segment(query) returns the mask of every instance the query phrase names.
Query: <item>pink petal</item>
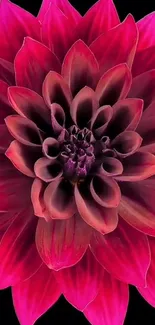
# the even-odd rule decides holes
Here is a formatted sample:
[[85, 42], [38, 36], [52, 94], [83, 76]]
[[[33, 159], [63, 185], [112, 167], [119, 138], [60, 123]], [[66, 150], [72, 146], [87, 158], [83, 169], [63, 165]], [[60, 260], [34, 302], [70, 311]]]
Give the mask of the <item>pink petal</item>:
[[104, 235], [104, 236], [95, 231], [91, 241], [91, 249], [94, 255], [104, 268], [111, 274], [118, 279], [126, 283], [129, 283], [138, 286], [145, 286], [146, 280], [146, 276], [150, 263], [150, 251], [148, 241], [146, 236], [128, 225], [127, 223], [120, 219], [118, 226], [112, 233]]
[[155, 199], [154, 201], [155, 193], [155, 178], [153, 177], [146, 180], [140, 182], [128, 183], [124, 184], [120, 184], [121, 186], [122, 197], [121, 202], [119, 208], [119, 213], [123, 219], [129, 223], [133, 227], [149, 235], [155, 236], [155, 217], [154, 219], [155, 211]]
[[44, 154], [47, 158], [52, 160], [57, 158], [58, 157], [59, 149], [59, 143], [55, 138], [49, 137], [50, 138], [46, 138], [43, 143], [42, 147], [43, 151]]
[[70, 21], [68, 19], [60, 9], [55, 5], [54, 5], [52, 1], [49, 8], [44, 18], [42, 25], [42, 36], [43, 42], [46, 46], [50, 48], [51, 50], [59, 59], [62, 63], [62, 61], [66, 53], [74, 42], [76, 41], [74, 29], [71, 25]]
[[116, 228], [118, 221], [118, 217], [116, 208], [109, 208], [103, 207], [95, 201], [90, 192], [89, 186], [88, 186], [81, 184], [76, 184], [75, 187], [75, 199], [79, 213], [86, 223], [87, 223], [98, 231], [104, 234], [112, 231]]
[[0, 95], [0, 108], [1, 106], [0, 111], [0, 124], [3, 124], [4, 122], [4, 118], [8, 115], [12, 114], [13, 113], [13, 109], [12, 109], [8, 100], [8, 84], [1, 80], [0, 81], [0, 90], [1, 88]]
[[67, 182], [63, 179], [61, 178], [57, 180], [50, 183], [46, 189], [44, 195], [45, 206], [50, 213], [53, 219], [66, 219], [70, 218], [75, 214], [76, 210], [76, 208], [73, 193], [73, 185], [69, 182]]
[[103, 106], [102, 106], [96, 111], [91, 120], [91, 128], [95, 137], [100, 139], [105, 133], [106, 130], [111, 119], [113, 114], [113, 110], [111, 106], [107, 105]]
[[90, 88], [86, 86], [80, 90], [74, 98], [71, 104], [70, 111], [72, 118], [76, 125], [78, 125], [82, 130], [82, 128], [87, 126], [88, 122], [89, 122], [96, 111], [99, 107], [99, 104], [95, 95], [95, 92]]
[[12, 63], [8, 61], [1, 58], [0, 59], [0, 79], [9, 84], [10, 85], [15, 84], [15, 78], [14, 67]]
[[145, 48], [139, 52], [136, 53], [135, 58], [133, 63], [132, 72], [133, 77], [135, 77], [145, 72], [150, 70], [155, 69], [155, 46], [154, 46], [147, 48], [145, 50]]
[[42, 93], [42, 84], [47, 73], [52, 70], [59, 72], [60, 70], [60, 63], [56, 57], [47, 47], [40, 43], [32, 39], [33, 38], [26, 37], [22, 46], [15, 59], [15, 64], [16, 80], [17, 86], [21, 86], [29, 88], [37, 92]]
[[83, 311], [86, 306], [95, 298], [99, 291], [99, 288], [101, 284], [103, 269], [95, 259], [89, 249], [87, 251], [82, 259], [79, 263], [72, 267], [55, 272], [55, 276], [65, 297], [71, 305], [72, 304], [76, 309]]
[[22, 87], [18, 87], [14, 86], [16, 87], [9, 87], [8, 92], [8, 96], [11, 104], [15, 111], [20, 115], [28, 118], [37, 124], [38, 127], [41, 128], [47, 127], [47, 124], [51, 123], [50, 122], [50, 114], [49, 110], [46, 106], [43, 99], [40, 95], [33, 91], [27, 88]]
[[115, 66], [106, 72], [101, 78], [97, 86], [96, 90], [96, 94], [100, 104], [100, 106], [105, 105], [114, 105], [118, 100], [123, 99], [126, 97], [129, 91], [131, 86], [132, 80], [131, 72], [126, 64], [123, 63], [116, 66]]
[[32, 185], [31, 190], [31, 200], [33, 205], [34, 213], [37, 217], [46, 218], [44, 219], [49, 220], [49, 216], [47, 211], [45, 207], [44, 199], [43, 199], [45, 188], [46, 190], [47, 185], [46, 183], [42, 181], [38, 178], [35, 178]]
[[151, 104], [154, 99], [155, 101], [155, 92], [154, 88], [155, 76], [155, 70], [152, 70], [145, 72], [138, 76], [133, 79], [133, 81], [128, 97], [137, 98], [135, 97], [143, 99], [144, 103], [144, 109], [145, 109]]
[[145, 288], [138, 288], [138, 289], [140, 293], [146, 301], [154, 307], [155, 307], [155, 281], [154, 277], [155, 271], [155, 239], [151, 237], [148, 238], [151, 251], [151, 262], [147, 275], [146, 280], [147, 284]]
[[42, 315], [51, 307], [53, 306], [58, 299], [61, 293], [58, 285], [55, 279], [52, 271], [48, 269], [44, 264], [39, 269], [31, 278], [26, 281], [20, 283], [13, 287], [12, 290], [13, 301], [16, 313], [19, 321], [21, 325], [30, 325], [34, 324], [37, 319]]
[[123, 166], [121, 162], [117, 159], [112, 157], [104, 157], [104, 160], [99, 170], [99, 174], [101, 175], [110, 176], [115, 176], [121, 174], [122, 174], [123, 170]]
[[0, 153], [4, 153], [6, 151], [10, 144], [13, 139], [11, 135], [8, 130], [8, 129], [5, 124], [0, 124]]
[[89, 45], [99, 36], [115, 26], [120, 23], [120, 21], [114, 4], [113, 1], [109, 0], [100, 0], [95, 3], [82, 18], [77, 28], [77, 32], [78, 38], [82, 39], [85, 42]]
[[65, 125], [66, 117], [65, 113], [63, 109], [59, 104], [55, 103], [54, 103], [52, 104], [51, 105], [51, 124], [55, 135], [60, 135], [61, 132], [65, 129]]
[[18, 115], [11, 115], [5, 118], [5, 122], [9, 131], [14, 138], [20, 142], [26, 145], [36, 147], [40, 147], [41, 145], [41, 136], [40, 132], [35, 123], [28, 119]]
[[46, 157], [41, 157], [43, 158], [38, 159], [35, 164], [34, 167], [34, 171], [36, 176], [42, 180], [46, 182], [49, 182], [54, 181], [58, 179], [62, 176], [62, 169], [60, 164], [55, 160], [51, 160]]
[[111, 142], [111, 146], [112, 146], [119, 157], [124, 158], [131, 155], [138, 150], [141, 145], [143, 139], [141, 137], [137, 132], [131, 131], [125, 131], [121, 133]]
[[92, 325], [122, 325], [124, 322], [127, 310], [129, 299], [129, 295], [128, 286], [112, 277], [105, 271], [104, 274], [101, 287], [97, 296], [92, 303], [89, 304], [84, 311], [84, 314], [88, 320]]
[[[155, 131], [155, 115], [150, 116], [148, 117], [144, 115], [145, 116], [141, 118], [143, 119], [141, 120], [137, 130], [138, 133], [142, 136], [143, 140], [142, 145], [140, 149], [142, 151], [150, 152], [154, 154], [155, 152]], [[152, 105], [151, 104], [148, 108], [150, 107], [150, 109]], [[146, 111], [147, 113], [147, 108]], [[153, 106], [154, 108], [154, 105]]]
[[154, 28], [155, 20], [155, 13], [153, 12], [147, 15], [139, 21], [138, 20], [137, 25], [139, 33], [139, 38], [137, 50], [138, 52], [144, 50], [142, 49], [146, 49], [155, 45], [155, 36], [153, 32]]
[[13, 62], [14, 59], [17, 52], [20, 48], [23, 42], [24, 36], [28, 36], [32, 37], [37, 40], [40, 40], [40, 25], [36, 18], [28, 12], [24, 10], [20, 7], [7, 0], [2, 0], [0, 4], [0, 15], [1, 19], [0, 26], [0, 37], [1, 41], [0, 44], [0, 48], [1, 58]]
[[[103, 34], [94, 41], [90, 46], [91, 51], [93, 52], [99, 63], [101, 75], [108, 70], [113, 67], [121, 63], [126, 63], [131, 68], [133, 61], [137, 44], [137, 37], [138, 37], [136, 25], [132, 15], [128, 15], [124, 22], [115, 27], [105, 34]], [[107, 46], [108, 43], [111, 46]]]
[[75, 265], [82, 257], [86, 251], [90, 241], [91, 233], [91, 229], [76, 213], [73, 217], [68, 220], [52, 220], [48, 222], [43, 219], [39, 220], [36, 233], [36, 243], [38, 251], [45, 264], [51, 269], [58, 270]]
[[6, 231], [0, 243], [0, 257], [1, 261], [0, 268], [0, 287], [3, 288], [14, 285], [20, 281], [23, 281], [27, 279], [37, 271], [41, 264], [41, 260], [37, 252], [35, 242], [35, 231], [37, 223], [37, 218], [34, 217], [33, 212], [31, 206], [27, 208], [23, 208], [20, 212], [16, 213], [16, 215], [8, 229]]
[[69, 85], [70, 88], [74, 96], [77, 92], [85, 86], [87, 86], [93, 88], [95, 87], [97, 82], [99, 70], [97, 61], [96, 61], [95, 57], [91, 51], [82, 40], [78, 40], [71, 48], [67, 53], [63, 62], [62, 69], [62, 75]]
[[141, 181], [146, 179], [154, 175], [155, 173], [155, 156], [152, 154], [148, 152], [144, 152], [138, 151], [137, 152], [128, 157], [126, 157], [123, 161], [123, 171], [122, 175], [116, 176], [116, 180], [131, 182]]

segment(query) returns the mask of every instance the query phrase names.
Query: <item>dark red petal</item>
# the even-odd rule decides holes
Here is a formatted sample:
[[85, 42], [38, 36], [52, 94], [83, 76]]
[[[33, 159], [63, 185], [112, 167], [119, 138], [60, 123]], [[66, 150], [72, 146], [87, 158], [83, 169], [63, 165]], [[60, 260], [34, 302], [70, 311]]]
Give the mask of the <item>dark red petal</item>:
[[50, 109], [51, 107], [51, 124], [55, 135], [60, 135], [60, 133], [64, 130], [65, 126], [65, 122], [66, 118], [65, 113], [63, 109], [59, 104], [56, 103], [52, 103]]
[[78, 125], [81, 129], [87, 126], [91, 119], [94, 114], [99, 107], [99, 104], [95, 95], [95, 92], [90, 88], [86, 86], [80, 90], [74, 98], [71, 104], [70, 111], [72, 118], [75, 124]]
[[0, 79], [9, 84], [10, 85], [15, 84], [15, 78], [14, 67], [12, 63], [8, 61], [1, 58], [0, 59]]
[[20, 7], [7, 0], [2, 0], [0, 4], [0, 15], [1, 19], [0, 24], [0, 40], [1, 38], [0, 47], [0, 51], [1, 55], [0, 56], [6, 60], [13, 62], [14, 59], [17, 52], [20, 48], [23, 42], [24, 36], [28, 36], [32, 37], [37, 40], [40, 40], [40, 25], [36, 18], [28, 12], [24, 10]]
[[62, 179], [59, 179], [55, 181], [50, 183], [45, 191], [44, 197], [45, 205], [47, 209], [50, 213], [53, 219], [66, 219], [70, 218], [75, 214], [76, 210], [76, 208], [73, 193], [73, 188], [72, 184]]
[[98, 294], [101, 283], [103, 271], [102, 267], [99, 264], [95, 259], [89, 249], [87, 251], [82, 259], [79, 263], [72, 267], [68, 268], [55, 272], [55, 276], [65, 297], [68, 301], [68, 302], [78, 309], [83, 311], [88, 304], [93, 301], [97, 294]]
[[35, 242], [35, 231], [37, 223], [37, 218], [33, 214], [31, 206], [27, 208], [23, 208], [20, 212], [16, 213], [16, 215], [11, 224], [5, 233], [0, 243], [0, 257], [1, 261], [0, 266], [0, 287], [3, 288], [14, 285], [20, 281], [24, 281], [34, 274], [40, 266], [42, 262], [37, 252]]
[[150, 70], [155, 69], [155, 46], [154, 46], [147, 48], [145, 50], [145, 48], [139, 52], [136, 53], [135, 58], [133, 63], [132, 72], [133, 77], [135, 77], [145, 72]]
[[43, 143], [42, 147], [43, 151], [44, 154], [47, 158], [52, 160], [57, 158], [59, 151], [59, 143], [55, 138], [49, 137], [50, 138], [46, 138]]
[[137, 229], [149, 235], [155, 236], [155, 217], [154, 219], [155, 211], [155, 178], [153, 177], [146, 180], [140, 182], [128, 183], [120, 183], [121, 190], [122, 194], [122, 197], [119, 208], [119, 213], [123, 219]]
[[112, 117], [113, 113], [113, 110], [111, 106], [105, 105], [106, 106], [102, 106], [96, 111], [91, 120], [91, 130], [92, 130], [95, 137], [100, 139], [104, 134]]
[[37, 178], [35, 178], [31, 188], [31, 200], [33, 205], [34, 213], [37, 217], [46, 218], [44, 219], [49, 220], [49, 215], [45, 207], [44, 198], [44, 192], [47, 186], [47, 184], [39, 179]]
[[82, 18], [78, 25], [77, 29], [77, 33], [78, 37], [79, 38], [83, 40], [89, 45], [99, 36], [115, 26], [120, 23], [120, 21], [114, 4], [113, 1], [109, 0], [100, 0], [95, 3]]
[[62, 66], [62, 75], [69, 85], [70, 88], [74, 96], [77, 92], [85, 86], [86, 86], [90, 87], [94, 89], [97, 83], [98, 77], [99, 69], [97, 61], [95, 57], [91, 51], [83, 41], [79, 40], [78, 40], [70, 49], [66, 55]]
[[137, 132], [131, 131], [125, 131], [121, 133], [111, 142], [111, 146], [112, 146], [119, 157], [124, 158], [131, 155], [138, 150], [141, 145], [143, 139], [141, 137]]
[[10, 144], [13, 139], [9, 131], [8, 130], [7, 126], [4, 124], [0, 124], [0, 153], [4, 153], [6, 151]]
[[94, 325], [122, 325], [124, 322], [127, 310], [129, 299], [129, 292], [128, 287], [126, 284], [119, 281], [112, 277], [105, 271], [104, 274], [99, 292], [97, 296], [92, 303], [89, 304], [84, 311], [84, 314], [90, 323]]
[[121, 174], [122, 174], [123, 170], [123, 166], [121, 162], [117, 159], [113, 157], [104, 157], [104, 160], [99, 170], [99, 174], [107, 176], [115, 176]]
[[42, 92], [42, 84], [47, 73], [51, 70], [58, 72], [60, 72], [60, 64], [57, 58], [47, 47], [40, 43], [32, 39], [33, 38], [26, 37], [22, 46], [15, 59], [15, 64], [16, 80], [17, 86], [21, 86], [29, 88], [41, 94]]
[[100, 232], [104, 234], [112, 231], [117, 227], [118, 219], [117, 210], [114, 208], [109, 208], [103, 207], [94, 200], [90, 192], [89, 187], [85, 186], [85, 184], [76, 184], [75, 187], [75, 199], [79, 213], [86, 223], [87, 223], [94, 228]]
[[35, 123], [28, 119], [18, 115], [11, 115], [7, 117], [6, 116], [5, 120], [7, 127], [12, 136], [17, 140], [22, 143], [26, 145], [36, 147], [40, 147], [41, 145], [41, 136], [40, 132]]
[[100, 106], [105, 105], [114, 105], [118, 100], [123, 99], [126, 97], [130, 89], [132, 81], [132, 76], [130, 71], [128, 67], [125, 63], [123, 63], [116, 66], [115, 66], [106, 72], [101, 78], [97, 86], [96, 91], [95, 91], [100, 104]]
[[36, 176], [42, 180], [46, 182], [49, 182], [54, 181], [62, 176], [62, 170], [60, 165], [55, 159], [51, 160], [46, 157], [41, 157], [43, 158], [38, 159], [35, 164], [34, 167], [34, 171]]
[[36, 233], [36, 243], [38, 251], [45, 264], [51, 269], [58, 270], [75, 265], [82, 257], [86, 251], [90, 241], [91, 233], [91, 229], [81, 218], [78, 213], [68, 220], [51, 220], [47, 222], [43, 219], [39, 220]]
[[61, 293], [52, 271], [48, 269], [44, 264], [39, 269], [31, 278], [26, 281], [20, 283], [13, 287], [12, 290], [13, 301], [16, 313], [20, 324], [25, 325], [30, 325], [34, 324], [37, 319], [42, 315], [51, 307], [53, 306], [58, 299]]
[[47, 127], [47, 123], [50, 123], [50, 114], [49, 110], [46, 106], [43, 99], [40, 95], [33, 91], [27, 88], [21, 87], [9, 87], [8, 92], [9, 99], [12, 106], [16, 112], [22, 116], [29, 118], [31, 120], [36, 123], [39, 128], [44, 128], [46, 124], [46, 128]]
[[[138, 286], [145, 286], [146, 282], [146, 276], [150, 263], [151, 258], [149, 246], [148, 241], [146, 236], [128, 225], [127, 223], [120, 219], [118, 226], [112, 233], [104, 235], [94, 232], [91, 242], [91, 249], [94, 255], [104, 268], [111, 274], [115, 277], [124, 282], [132, 284]], [[139, 258], [139, 254], [141, 254], [141, 258]]]
[[[113, 67], [121, 63], [126, 63], [131, 68], [136, 50], [138, 33], [136, 25], [132, 15], [128, 15], [124, 22], [112, 29], [108, 32], [106, 34], [102, 34], [98, 39], [93, 42], [90, 46], [91, 51], [93, 52], [99, 63], [101, 75], [108, 70]], [[108, 43], [111, 46], [107, 46]]]
[[135, 98], [135, 97], [143, 99], [144, 103], [144, 109], [145, 109], [151, 104], [154, 99], [155, 101], [155, 92], [154, 88], [155, 78], [155, 69], [153, 70], [152, 70], [145, 72], [138, 76], [133, 79], [132, 85], [129, 93], [128, 96], [129, 97]]
[[[137, 131], [142, 137], [143, 138], [142, 147], [139, 149], [142, 151], [150, 152], [154, 154], [155, 152], [155, 114], [149, 117], [145, 116], [141, 118], [143, 119], [141, 120], [139, 125]], [[148, 108], [152, 106], [151, 104]], [[146, 110], [147, 112], [147, 109]]]
[[137, 152], [130, 156], [125, 158], [123, 161], [123, 171], [122, 175], [116, 176], [116, 180], [124, 181], [129, 182], [135, 182], [144, 180], [154, 175], [155, 175], [155, 156], [152, 154], [148, 152], [144, 152], [138, 151]]
[[59, 59], [62, 63], [62, 61], [66, 53], [74, 42], [75, 42], [75, 34], [74, 29], [71, 24], [67, 17], [64, 14], [52, 1], [49, 8], [44, 18], [42, 25], [42, 36], [43, 42], [46, 46], [50, 48], [51, 50]]
[[153, 12], [147, 15], [139, 21], [138, 20], [137, 25], [139, 33], [139, 39], [137, 49], [138, 52], [144, 50], [142, 49], [146, 49], [155, 45], [155, 36], [153, 32], [153, 30], [155, 22], [155, 13]]
[[8, 100], [8, 84], [1, 80], [0, 81], [0, 90], [1, 88], [0, 95], [0, 124], [3, 124], [4, 122], [5, 117], [8, 115], [13, 114], [13, 109], [12, 109]]

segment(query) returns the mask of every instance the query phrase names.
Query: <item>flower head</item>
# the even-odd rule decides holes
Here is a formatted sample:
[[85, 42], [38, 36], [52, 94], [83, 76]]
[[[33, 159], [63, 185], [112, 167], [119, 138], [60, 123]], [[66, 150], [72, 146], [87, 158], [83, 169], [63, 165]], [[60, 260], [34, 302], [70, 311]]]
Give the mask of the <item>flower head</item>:
[[[82, 18], [67, 0], [44, 0], [37, 18], [6, 0], [1, 0], [0, 5], [0, 58], [0, 102], [0, 163], [0, 261], [0, 287], [12, 286], [15, 309], [21, 325], [32, 325], [36, 319], [55, 303], [61, 293], [74, 306], [83, 312], [92, 325], [108, 324], [113, 325], [123, 324], [128, 303], [128, 284], [134, 284], [149, 303], [155, 306], [154, 250], [155, 244], [155, 199], [155, 93], [154, 89], [155, 69], [154, 49], [155, 39], [152, 30], [155, 17], [154, 13], [147, 16], [136, 24], [131, 14], [121, 23], [112, 0], [99, 0]], [[39, 298], [43, 300], [42, 306], [38, 305]]]

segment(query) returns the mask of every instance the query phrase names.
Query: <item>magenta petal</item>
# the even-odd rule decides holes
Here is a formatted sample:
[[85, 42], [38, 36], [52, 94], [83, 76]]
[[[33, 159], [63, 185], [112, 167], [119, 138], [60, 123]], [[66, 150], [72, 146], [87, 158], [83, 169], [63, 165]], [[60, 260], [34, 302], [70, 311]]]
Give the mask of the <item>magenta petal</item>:
[[0, 79], [9, 84], [10, 85], [15, 84], [15, 78], [14, 67], [12, 63], [8, 61], [1, 58], [0, 59]]
[[13, 114], [13, 110], [8, 100], [8, 84], [1, 80], [0, 81], [0, 90], [1, 88], [0, 95], [0, 108], [1, 106], [0, 113], [0, 124], [4, 124], [4, 118], [8, 115]]
[[[91, 249], [94, 255], [104, 268], [111, 274], [118, 279], [126, 283], [129, 283], [138, 286], [145, 286], [146, 282], [146, 276], [150, 263], [150, 259], [151, 259], [149, 246], [148, 241], [146, 236], [128, 225], [127, 223], [120, 219], [118, 226], [112, 233], [104, 235], [94, 232], [91, 242]], [[141, 252], [141, 258], [139, 258], [139, 252]]]
[[85, 86], [86, 86], [90, 87], [94, 89], [97, 83], [99, 71], [99, 69], [97, 61], [94, 55], [84, 42], [80, 40], [73, 44], [73, 45], [67, 53], [63, 62], [62, 69], [62, 75], [69, 85], [70, 88], [73, 94], [74, 95]]
[[59, 8], [51, 2], [48, 11], [45, 16], [42, 25], [42, 36], [43, 42], [46, 46], [50, 48], [53, 53], [58, 57], [60, 61], [62, 61], [66, 53], [74, 42], [75, 40], [75, 34], [74, 29], [71, 25], [69, 20]]
[[37, 223], [37, 218], [34, 217], [33, 212], [31, 207], [29, 208], [24, 208], [18, 213], [17, 213], [11, 224], [5, 233], [0, 243], [0, 257], [1, 261], [0, 268], [0, 287], [3, 288], [14, 285], [20, 281], [24, 281], [37, 271], [41, 264], [41, 260], [37, 252], [35, 242], [35, 231]]
[[100, 232], [104, 234], [112, 231], [117, 227], [118, 219], [117, 210], [114, 208], [109, 208], [103, 207], [95, 201], [90, 192], [90, 188], [82, 184], [77, 184], [79, 185], [75, 185], [75, 199], [79, 213], [86, 223], [87, 223], [94, 228]]
[[116, 66], [115, 66], [106, 72], [100, 79], [96, 89], [96, 94], [100, 104], [100, 106], [105, 105], [114, 105], [118, 100], [123, 99], [126, 97], [130, 89], [132, 81], [132, 76], [130, 71], [127, 65], [123, 63]]
[[119, 157], [124, 158], [131, 155], [132, 154], [138, 150], [141, 145], [143, 139], [141, 137], [137, 132], [131, 131], [125, 131], [121, 133], [111, 142], [111, 146], [112, 146]]
[[24, 37], [28, 36], [32, 37], [37, 40], [40, 40], [40, 25], [36, 18], [28, 12], [24, 10], [20, 7], [14, 4], [10, 1], [2, 0], [0, 4], [0, 15], [1, 19], [0, 24], [0, 37], [1, 41], [0, 44], [0, 48], [1, 58], [13, 62], [14, 59], [17, 52], [20, 48], [23, 42]]
[[119, 281], [112, 277], [105, 271], [104, 274], [99, 292], [97, 296], [92, 303], [89, 304], [84, 311], [84, 314], [90, 323], [94, 325], [122, 325], [124, 322], [127, 310], [129, 299], [129, 292], [128, 287], [126, 284]]
[[49, 218], [49, 216], [47, 211], [45, 207], [44, 199], [43, 199], [45, 188], [46, 190], [47, 185], [46, 183], [37, 178], [35, 178], [31, 188], [31, 200], [33, 205], [34, 213], [37, 217], [45, 218], [47, 221]]
[[55, 272], [55, 277], [59, 284], [63, 294], [70, 304], [71, 304], [79, 310], [83, 311], [88, 304], [97, 296], [101, 283], [103, 271], [102, 267], [99, 264], [95, 259], [89, 249], [88, 249], [81, 261], [79, 263], [72, 267]]
[[58, 299], [61, 293], [52, 271], [48, 269], [45, 265], [42, 265], [36, 273], [29, 279], [25, 281], [18, 284], [12, 288], [13, 301], [16, 313], [19, 320], [20, 324], [25, 325], [30, 325], [34, 324], [37, 319], [42, 315], [51, 307], [53, 306]]
[[51, 160], [46, 157], [41, 157], [43, 158], [38, 159], [35, 164], [34, 167], [34, 171], [36, 176], [42, 180], [46, 182], [49, 182], [54, 181], [62, 176], [62, 170], [60, 165], [55, 159]]
[[[109, 31], [105, 34], [104, 33], [93, 42], [90, 46], [91, 51], [93, 52], [99, 63], [101, 75], [108, 70], [113, 67], [121, 63], [126, 63], [131, 68], [136, 50], [138, 33], [136, 25], [132, 15], [128, 15], [126, 19], [120, 24], [114, 28]], [[108, 43], [111, 46], [107, 46]], [[117, 48], [117, 53], [115, 52]]]
[[42, 84], [47, 73], [52, 70], [59, 72], [60, 70], [60, 64], [57, 58], [47, 47], [40, 43], [32, 39], [33, 38], [26, 37], [22, 46], [15, 59], [15, 64], [16, 80], [17, 86], [27, 87], [41, 94], [42, 92]]
[[[154, 154], [155, 152], [155, 131], [154, 133], [155, 127], [155, 114], [149, 117], [144, 116], [140, 122], [139, 126], [138, 127], [137, 132], [141, 135], [143, 139], [142, 146], [140, 149], [142, 151], [150, 152]], [[152, 106], [151, 104], [150, 107]], [[146, 110], [147, 112], [147, 109]]]
[[139, 52], [136, 53], [134, 60], [132, 69], [132, 73], [133, 77], [135, 77], [141, 74], [150, 70], [155, 69], [155, 46], [154, 46], [147, 48], [145, 50], [145, 48]]
[[120, 21], [115, 7], [113, 1], [109, 0], [100, 0], [91, 7], [81, 20], [77, 28], [77, 32], [78, 38], [82, 39], [85, 42], [89, 45], [101, 34], [107, 32], [107, 31], [115, 26], [120, 23]]
[[155, 44], [155, 36], [153, 32], [152, 32], [154, 27], [155, 21], [155, 13], [153, 12], [147, 15], [139, 21], [138, 20], [137, 25], [139, 33], [139, 39], [137, 49], [138, 52], [142, 51], [144, 49], [148, 49], [146, 48], [153, 47]]
[[50, 183], [46, 189], [44, 195], [45, 206], [50, 213], [53, 219], [66, 219], [70, 218], [75, 214], [76, 210], [76, 208], [73, 193], [73, 185], [69, 182], [66, 181], [61, 178], [57, 180]]
[[90, 241], [91, 233], [91, 228], [82, 220], [78, 214], [76, 214], [68, 220], [51, 220], [47, 222], [43, 219], [39, 220], [36, 233], [36, 245], [39, 253], [42, 259], [47, 266], [52, 269], [57, 270], [75, 265], [82, 257], [86, 251]]

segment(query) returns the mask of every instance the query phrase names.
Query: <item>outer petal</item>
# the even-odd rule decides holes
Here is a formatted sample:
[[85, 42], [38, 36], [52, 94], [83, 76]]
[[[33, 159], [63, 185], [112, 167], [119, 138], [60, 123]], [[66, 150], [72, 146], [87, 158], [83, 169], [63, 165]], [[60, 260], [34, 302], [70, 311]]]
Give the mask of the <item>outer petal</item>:
[[13, 113], [13, 109], [12, 109], [8, 100], [7, 92], [8, 90], [8, 84], [1, 80], [0, 81], [0, 90], [1, 88], [0, 95], [0, 124], [3, 124], [4, 122], [4, 118], [8, 115], [12, 114]]
[[95, 57], [89, 48], [80, 40], [78, 40], [71, 48], [66, 55], [62, 67], [62, 75], [69, 85], [70, 88], [74, 96], [80, 89], [81, 89], [85, 86], [90, 86], [88, 87], [94, 88], [96, 85], [98, 77], [99, 70], [97, 61], [96, 61]]
[[47, 47], [40, 43], [28, 37], [25, 39], [22, 47], [18, 53], [15, 59], [15, 65], [16, 81], [17, 85], [29, 88], [37, 92], [42, 93], [42, 84], [47, 73], [52, 70], [59, 72], [60, 70], [60, 63], [56, 57]]
[[[91, 51], [93, 52], [99, 63], [101, 75], [109, 69], [116, 65], [124, 62], [128, 64], [129, 68], [131, 68], [136, 50], [138, 33], [135, 22], [132, 16], [128, 15], [124, 22], [112, 29], [108, 32], [106, 34], [102, 34], [98, 39], [93, 42], [90, 46]], [[107, 45], [110, 44], [110, 46]]]
[[83, 311], [86, 306], [95, 298], [98, 293], [102, 278], [103, 270], [99, 263], [95, 259], [89, 249], [85, 254], [81, 261], [73, 267], [56, 272], [55, 276], [65, 297], [73, 306], [82, 311]]
[[51, 269], [58, 270], [75, 265], [82, 257], [86, 251], [90, 241], [91, 232], [91, 228], [82, 220], [78, 214], [75, 214], [71, 219], [63, 221], [57, 220], [52, 220], [47, 222], [43, 219], [39, 220], [36, 233], [36, 243], [38, 251], [45, 264]]
[[120, 21], [115, 7], [113, 1], [109, 0], [100, 0], [95, 3], [82, 18], [77, 28], [77, 34], [79, 38], [80, 38], [89, 45], [99, 36], [103, 33], [107, 32], [108, 30], [112, 28], [116, 25], [120, 23]]
[[[117, 228], [111, 233], [104, 236], [96, 232], [92, 238], [91, 243], [91, 249], [94, 255], [104, 268], [111, 274], [115, 277], [124, 282], [140, 286], [145, 286], [146, 276], [150, 263], [151, 258], [149, 246], [148, 242], [147, 237], [128, 225], [127, 223], [121, 220], [119, 223]], [[141, 252], [141, 258], [139, 258], [139, 252]]]
[[122, 197], [119, 209], [119, 213], [123, 219], [129, 223], [133, 227], [145, 233], [150, 235], [155, 236], [155, 217], [154, 219], [155, 211], [155, 199], [154, 201], [155, 193], [155, 178], [153, 177], [146, 180], [140, 182], [128, 183], [126, 184], [120, 183], [122, 195]]
[[58, 299], [60, 295], [60, 290], [57, 283], [51, 270], [50, 270], [43, 264], [39, 269], [31, 278], [26, 281], [20, 283], [13, 287], [12, 290], [13, 301], [16, 313], [18, 318], [21, 325], [33, 325], [37, 319], [47, 311]]
[[0, 124], [0, 152], [4, 153], [6, 151], [10, 144], [13, 139], [9, 131], [8, 130], [7, 126], [4, 124]]
[[17, 52], [20, 48], [23, 42], [24, 36], [28, 36], [32, 37], [37, 40], [40, 40], [40, 25], [36, 18], [29, 13], [18, 6], [7, 0], [2, 0], [0, 3], [0, 15], [1, 19], [0, 26], [0, 40], [1, 38], [0, 47], [0, 56], [6, 60], [13, 62], [15, 56]]
[[101, 287], [97, 296], [92, 303], [89, 304], [84, 311], [84, 314], [88, 320], [92, 325], [123, 325], [127, 310], [129, 298], [128, 286], [112, 277], [105, 271], [104, 274]]
[[145, 48], [139, 52], [136, 53], [135, 58], [133, 64], [132, 70], [132, 74], [134, 77], [143, 73], [150, 70], [155, 69], [155, 46], [154, 46], [147, 48], [145, 50]]
[[155, 46], [155, 36], [153, 32], [154, 28], [155, 20], [155, 12], [154, 12], [152, 13], [151, 13], [146, 16], [139, 21], [137, 23], [138, 30], [139, 32], [139, 39], [137, 49], [138, 52], [153, 46]]
[[0, 79], [1, 79], [5, 82], [6, 82], [10, 85], [11, 85], [15, 84], [15, 80], [14, 67], [12, 63], [8, 61], [1, 58], [0, 59]]
[[45, 189], [46, 189], [47, 185], [46, 183], [37, 178], [35, 178], [31, 188], [31, 200], [33, 205], [34, 213], [37, 217], [42, 217], [46, 219], [47, 221], [49, 218], [49, 216], [47, 210], [46, 210], [43, 198]]

